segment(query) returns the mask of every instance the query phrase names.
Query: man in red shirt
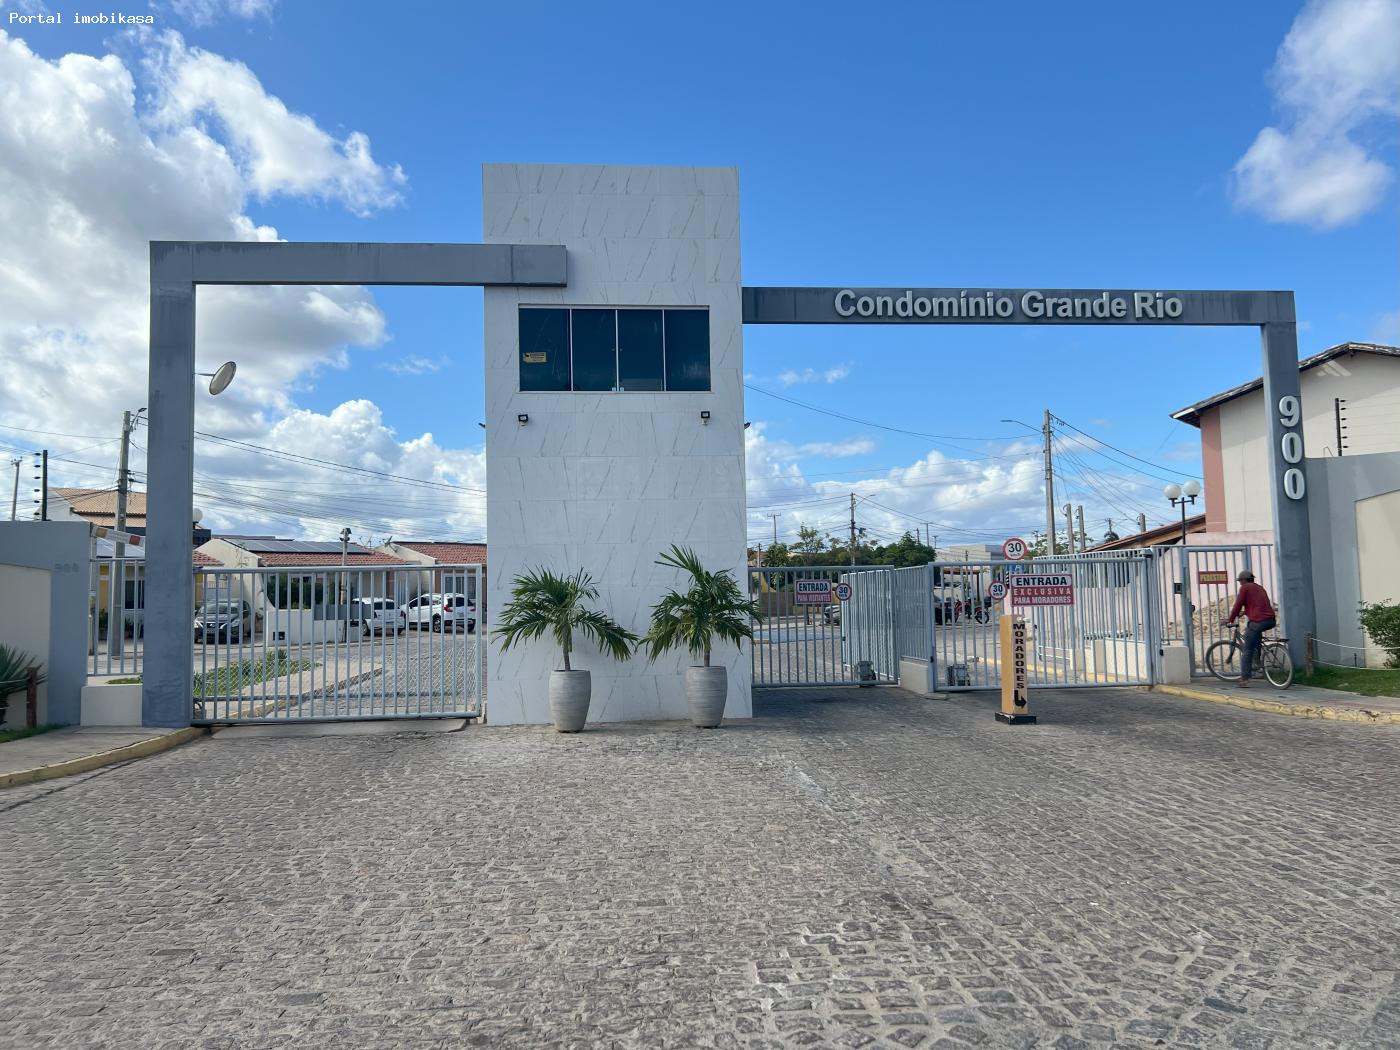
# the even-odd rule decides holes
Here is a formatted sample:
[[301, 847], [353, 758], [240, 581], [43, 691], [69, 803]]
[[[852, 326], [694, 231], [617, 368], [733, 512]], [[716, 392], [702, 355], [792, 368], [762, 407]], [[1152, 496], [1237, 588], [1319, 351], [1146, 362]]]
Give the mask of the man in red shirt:
[[1231, 626], [1243, 610], [1247, 623], [1244, 633], [1241, 668], [1241, 676], [1237, 683], [1238, 688], [1248, 688], [1252, 674], [1254, 661], [1260, 647], [1263, 634], [1276, 626], [1275, 610], [1265, 589], [1255, 582], [1254, 574], [1248, 570], [1242, 570], [1237, 577], [1241, 585], [1236, 601], [1224, 625]]

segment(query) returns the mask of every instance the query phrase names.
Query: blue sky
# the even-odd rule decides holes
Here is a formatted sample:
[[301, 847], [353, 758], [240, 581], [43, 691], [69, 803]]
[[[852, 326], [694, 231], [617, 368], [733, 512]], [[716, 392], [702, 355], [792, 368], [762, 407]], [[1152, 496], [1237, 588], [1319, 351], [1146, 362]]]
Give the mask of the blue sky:
[[[230, 103], [189, 104], [184, 119], [227, 147], [244, 178], [242, 213], [286, 239], [479, 240], [481, 162], [522, 161], [735, 165], [740, 169], [745, 284], [1296, 289], [1303, 355], [1348, 339], [1399, 342], [1394, 102], [1363, 83], [1346, 111], [1328, 109], [1346, 91], [1326, 82], [1328, 49], [1368, 4], [1182, 3], [1171, 8], [1121, 4], [891, 5], [531, 5], [401, 4], [192, 0], [155, 8], [156, 26], [143, 36], [70, 26], [0, 27], [49, 62], [71, 52], [115, 55], [134, 76], [137, 113], [160, 107], [161, 78], [144, 67], [163, 34], [179, 33], [181, 62], [198, 50], [246, 68], [261, 90], [338, 141], [362, 132], [385, 179], [366, 202], [289, 177], [262, 177], [242, 159]], [[750, 480], [755, 523], [768, 503], [784, 501], [782, 531], [829, 514], [836, 481], [890, 498], [889, 468], [908, 468], [937, 448], [974, 474], [987, 456], [1025, 455], [1005, 417], [1037, 423], [1044, 408], [1159, 467], [1138, 476], [1085, 448], [1080, 479], [1066, 475], [1094, 519], [1140, 509], [1168, 519], [1158, 477], [1199, 472], [1195, 431], [1170, 422], [1171, 410], [1259, 373], [1257, 334], [1249, 329], [750, 327], [744, 337], [752, 386], [894, 428], [964, 437], [951, 446], [822, 415], [750, 390], [747, 411], [784, 481]], [[372, 293], [383, 318], [379, 346], [323, 335], [304, 365], [270, 379], [251, 408], [261, 426], [298, 409], [325, 416], [350, 399], [371, 399], [401, 443], [429, 431], [440, 447], [479, 452], [482, 393], [480, 292], [411, 288]], [[872, 510], [872, 527], [889, 536], [916, 520], [939, 520], [964, 530], [954, 542], [1035, 527], [1035, 498], [1000, 506], [909, 483], [893, 518]], [[1280, 128], [1295, 153], [1236, 169], [1267, 127]], [[282, 508], [306, 533], [329, 527], [334, 501], [319, 518], [296, 514], [294, 479], [283, 479]], [[1351, 182], [1315, 157], [1361, 150]], [[145, 236], [195, 236], [177, 220], [151, 215]], [[1114, 504], [1095, 495], [1117, 479], [1140, 486]], [[250, 523], [249, 500], [223, 508], [229, 525]], [[396, 522], [366, 515], [364, 534]]]

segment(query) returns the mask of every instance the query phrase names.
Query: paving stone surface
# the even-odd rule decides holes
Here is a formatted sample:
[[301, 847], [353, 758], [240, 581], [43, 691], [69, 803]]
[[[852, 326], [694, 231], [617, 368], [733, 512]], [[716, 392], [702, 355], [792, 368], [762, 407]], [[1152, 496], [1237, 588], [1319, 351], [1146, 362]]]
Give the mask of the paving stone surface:
[[0, 1047], [986, 1047], [1400, 1047], [1399, 728], [1310, 722], [1125, 691], [1041, 693], [1039, 727], [999, 726], [985, 694], [933, 702], [888, 689], [759, 694], [757, 719], [709, 732], [672, 724], [608, 727], [569, 737], [530, 728], [317, 736], [230, 731], [156, 757], [60, 783], [0, 791]]

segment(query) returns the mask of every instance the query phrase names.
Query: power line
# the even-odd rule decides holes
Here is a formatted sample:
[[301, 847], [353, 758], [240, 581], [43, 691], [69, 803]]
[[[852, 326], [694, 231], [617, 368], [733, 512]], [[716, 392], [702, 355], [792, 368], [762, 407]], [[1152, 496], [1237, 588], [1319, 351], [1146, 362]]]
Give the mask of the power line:
[[[958, 440], [969, 441], [1002, 441], [1005, 437], [954, 436], [923, 433], [879, 423], [824, 408], [784, 396], [750, 384], [745, 384], [745, 388], [764, 395], [811, 411], [858, 424], [908, 436], [912, 436], [947, 444], [968, 452], [976, 451], [956, 444]], [[987, 459], [997, 459], [1009, 457], [989, 456], [976, 458]]]
[[[1079, 428], [1058, 416], [1052, 417], [1059, 423], [1101, 446], [1112, 449], [1120, 454], [1145, 465], [1174, 473], [1176, 477], [1191, 479], [1197, 477], [1191, 474], [1173, 471], [1170, 467], [1162, 466], [1128, 452], [1085, 432]], [[1163, 480], [1174, 481], [1176, 478], [1166, 478]], [[1097, 449], [1091, 450], [1104, 454]]]

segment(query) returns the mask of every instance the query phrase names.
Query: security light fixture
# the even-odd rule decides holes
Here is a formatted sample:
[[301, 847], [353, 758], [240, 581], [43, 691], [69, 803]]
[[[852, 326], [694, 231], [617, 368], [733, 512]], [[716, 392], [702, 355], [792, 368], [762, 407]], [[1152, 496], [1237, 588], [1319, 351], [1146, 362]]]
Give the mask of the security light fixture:
[[752, 424], [750, 421], [745, 421], [743, 425], [745, 430], [749, 429]]
[[527, 424], [529, 420], [528, 414], [524, 413], [517, 414], [517, 420], [520, 425], [523, 426]]
[[210, 394], [216, 396], [224, 391], [231, 383], [236, 372], [236, 362], [228, 361], [223, 364], [213, 373], [195, 373], [199, 376], [210, 378], [208, 389]]
[[701, 420], [703, 425], [707, 425], [711, 417], [711, 412], [708, 410], [702, 410], [700, 413]]

